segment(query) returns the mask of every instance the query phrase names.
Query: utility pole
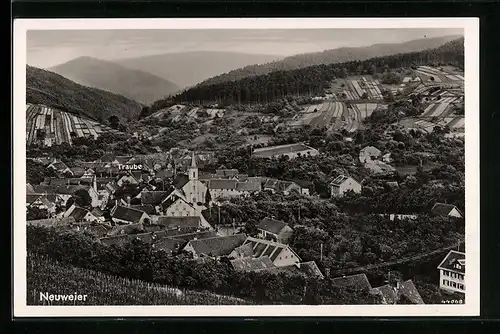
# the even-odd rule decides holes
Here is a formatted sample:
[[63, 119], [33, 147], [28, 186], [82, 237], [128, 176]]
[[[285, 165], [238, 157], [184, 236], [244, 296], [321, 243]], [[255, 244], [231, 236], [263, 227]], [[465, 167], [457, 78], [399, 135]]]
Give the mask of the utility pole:
[[323, 243], [321, 243], [320, 246], [320, 261], [322, 261], [323, 255]]
[[218, 205], [218, 223], [220, 226], [220, 205]]

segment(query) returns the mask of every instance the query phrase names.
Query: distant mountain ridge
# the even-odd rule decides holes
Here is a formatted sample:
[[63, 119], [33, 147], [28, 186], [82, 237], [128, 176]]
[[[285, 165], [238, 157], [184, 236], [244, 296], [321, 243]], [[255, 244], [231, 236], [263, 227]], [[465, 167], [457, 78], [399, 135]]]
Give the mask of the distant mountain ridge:
[[77, 58], [65, 63], [49, 68], [49, 71], [59, 74], [77, 83], [87, 86], [105, 90], [115, 93], [146, 104], [180, 90], [176, 84], [150, 73], [134, 69], [130, 69], [112, 62], [86, 56]]
[[198, 51], [194, 52], [188, 52], [164, 54], [132, 58], [112, 60], [116, 63], [131, 69], [135, 69], [151, 73], [176, 83], [180, 87], [184, 89], [189, 86], [193, 86], [211, 77], [252, 64], [261, 64], [276, 60], [280, 58], [279, 56], [271, 55], [250, 54], [234, 52], [216, 51]]
[[58, 74], [28, 65], [26, 68], [26, 103], [41, 104], [61, 110], [89, 117], [102, 123], [108, 120], [110, 116], [115, 115], [121, 120], [130, 120], [137, 119], [140, 112], [143, 106], [138, 102], [117, 94], [95, 88], [88, 87], [74, 82]]
[[222, 74], [201, 82], [200, 85], [208, 85], [241, 79], [252, 76], [267, 74], [274, 71], [284, 71], [308, 67], [322, 64], [326, 65], [350, 61], [357, 61], [366, 60], [372, 58], [402, 53], [418, 52], [423, 50], [436, 48], [446, 43], [461, 37], [459, 34], [439, 37], [419, 39], [401, 43], [390, 43], [376, 44], [365, 47], [344, 47], [327, 50], [320, 52], [300, 54], [284, 58], [283, 60], [271, 62], [259, 65], [251, 65]]

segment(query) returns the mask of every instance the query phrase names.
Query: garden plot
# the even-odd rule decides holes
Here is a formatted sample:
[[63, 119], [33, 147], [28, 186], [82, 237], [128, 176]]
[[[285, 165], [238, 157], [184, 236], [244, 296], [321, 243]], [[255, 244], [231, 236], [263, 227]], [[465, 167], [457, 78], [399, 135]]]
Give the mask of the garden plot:
[[378, 106], [378, 104], [374, 103], [366, 103], [362, 104], [357, 104], [355, 105], [358, 110], [360, 111], [361, 119], [362, 120], [363, 120], [368, 117], [370, 117], [373, 112]]

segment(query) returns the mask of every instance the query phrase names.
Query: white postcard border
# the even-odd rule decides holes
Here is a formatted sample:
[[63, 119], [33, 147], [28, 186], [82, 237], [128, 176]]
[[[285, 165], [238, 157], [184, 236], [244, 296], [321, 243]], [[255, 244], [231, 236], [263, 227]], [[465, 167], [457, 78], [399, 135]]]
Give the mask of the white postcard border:
[[[92, 317], [96, 316], [117, 317], [188, 317], [211, 316], [217, 317], [238, 316], [246, 317], [305, 316], [331, 317], [338, 316], [374, 316], [378, 317], [407, 316], [476, 316], [480, 315], [479, 220], [479, 18], [463, 18], [285, 18], [177, 19], [16, 19], [14, 23], [13, 84], [13, 161], [13, 253], [14, 264], [13, 273], [13, 313], [15, 317]], [[313, 306], [305, 305], [283, 306], [79, 306], [26, 306], [26, 223], [25, 219], [26, 177], [26, 135], [25, 131], [26, 93], [26, 30], [70, 30], [149, 29], [351, 29], [368, 29], [410, 28], [463, 28], [465, 39], [465, 140], [466, 230], [467, 274], [466, 278], [467, 294], [465, 305], [323, 305]]]

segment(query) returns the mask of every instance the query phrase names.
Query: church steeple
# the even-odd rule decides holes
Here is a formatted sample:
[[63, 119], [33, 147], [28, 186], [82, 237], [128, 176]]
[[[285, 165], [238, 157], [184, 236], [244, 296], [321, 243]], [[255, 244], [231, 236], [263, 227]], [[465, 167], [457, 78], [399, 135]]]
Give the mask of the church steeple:
[[190, 180], [197, 180], [198, 178], [198, 168], [196, 162], [195, 154], [193, 151], [192, 155], [191, 166], [190, 166], [188, 171]]

